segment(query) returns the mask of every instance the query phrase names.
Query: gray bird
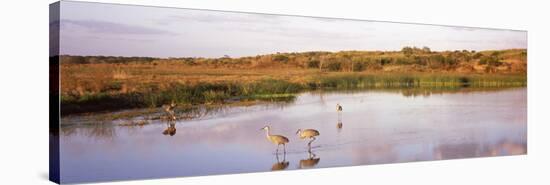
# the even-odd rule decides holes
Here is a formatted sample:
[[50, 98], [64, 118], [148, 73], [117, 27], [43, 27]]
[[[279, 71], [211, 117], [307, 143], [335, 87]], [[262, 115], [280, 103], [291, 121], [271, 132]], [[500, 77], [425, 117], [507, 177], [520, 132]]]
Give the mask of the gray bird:
[[266, 136], [269, 141], [277, 145], [277, 152], [275, 153], [278, 153], [279, 146], [282, 145], [283, 145], [284, 151], [285, 154], [286, 152], [286, 146], [285, 146], [289, 141], [290, 140], [286, 137], [281, 135], [271, 135], [270, 131], [271, 127], [270, 126], [266, 126], [260, 129], [261, 130], [266, 130]]
[[311, 129], [307, 129], [301, 130], [303, 129], [298, 129], [296, 133], [299, 137], [301, 139], [312, 139], [308, 142], [308, 146], [310, 146], [312, 142], [316, 140], [316, 136], [319, 136], [320, 134], [317, 130]]
[[168, 121], [176, 121], [177, 118], [176, 117], [174, 110], [176, 106], [176, 103], [175, 102], [171, 102], [170, 104], [163, 105], [163, 107], [164, 111], [168, 114], [167, 115], [166, 117]]

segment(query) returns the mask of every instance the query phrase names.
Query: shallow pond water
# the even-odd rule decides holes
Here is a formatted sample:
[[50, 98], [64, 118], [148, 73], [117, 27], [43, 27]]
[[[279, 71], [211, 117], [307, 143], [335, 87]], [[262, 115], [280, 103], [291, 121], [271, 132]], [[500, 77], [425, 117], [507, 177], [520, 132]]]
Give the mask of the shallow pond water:
[[[312, 92], [300, 94], [292, 103], [281, 103], [227, 107], [195, 119], [177, 121], [173, 126], [175, 134], [162, 134], [170, 125], [159, 120], [142, 126], [122, 126], [113, 123], [91, 124], [79, 124], [79, 118], [62, 119], [62, 125], [60, 135], [61, 180], [65, 183], [189, 176], [313, 168], [407, 162], [463, 158], [527, 154], [527, 88], [485, 91], [462, 91], [438, 93], [425, 92], [420, 95], [411, 94], [404, 90], [344, 92]], [[269, 142], [260, 128], [267, 125], [272, 126], [272, 133], [287, 136], [291, 142], [286, 146], [286, 155], [281, 148], [276, 154], [277, 146]], [[308, 149], [307, 140], [300, 140], [295, 133], [300, 128], [315, 128], [321, 133]], [[336, 111], [337, 102], [344, 106], [341, 116]]]

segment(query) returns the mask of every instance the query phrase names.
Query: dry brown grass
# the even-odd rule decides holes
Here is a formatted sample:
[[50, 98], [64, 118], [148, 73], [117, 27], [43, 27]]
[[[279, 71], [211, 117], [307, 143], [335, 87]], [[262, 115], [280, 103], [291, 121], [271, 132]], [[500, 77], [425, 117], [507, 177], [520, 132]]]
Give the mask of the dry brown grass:
[[121, 93], [136, 92], [153, 85], [160, 90], [170, 87], [170, 84], [177, 83], [188, 85], [192, 85], [202, 83], [245, 82], [253, 82], [265, 79], [279, 79], [287, 81], [300, 83], [305, 81], [309, 77], [320, 73], [316, 70], [310, 69], [278, 69], [274, 68], [254, 69], [236, 69], [212, 68], [200, 66], [189, 66], [184, 64], [170, 63], [165, 63], [156, 65], [148, 64], [61, 64], [61, 90], [62, 94], [66, 94], [83, 95], [87, 93], [98, 93], [102, 92], [115, 93]]
[[[153, 88], [153, 90], [164, 90], [171, 87], [174, 83], [186, 85], [192, 85], [204, 83], [249, 83], [267, 79], [271, 79], [282, 80], [294, 83], [305, 83], [311, 81], [316, 78], [353, 74], [385, 75], [390, 74], [433, 74], [432, 70], [426, 72], [411, 70], [415, 66], [386, 66], [380, 71], [346, 72], [321, 72], [316, 69], [306, 69], [282, 67], [258, 68], [249, 69], [231, 68], [211, 68], [208, 66], [190, 66], [185, 64], [165, 62], [157, 65], [149, 64], [62, 64], [61, 76], [61, 93], [67, 95], [77, 95], [81, 96], [88, 93], [107, 93], [114, 94], [121, 93], [138, 92]], [[477, 65], [458, 67], [455, 72], [443, 73], [446, 74], [463, 74], [476, 73], [474, 71], [485, 70], [483, 66]], [[503, 71], [506, 67], [501, 67]]]

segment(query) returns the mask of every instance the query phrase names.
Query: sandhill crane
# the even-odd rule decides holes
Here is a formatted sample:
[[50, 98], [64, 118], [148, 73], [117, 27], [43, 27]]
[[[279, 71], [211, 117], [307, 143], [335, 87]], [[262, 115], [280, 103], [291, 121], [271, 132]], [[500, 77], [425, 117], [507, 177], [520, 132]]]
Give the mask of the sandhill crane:
[[319, 136], [320, 134], [317, 130], [311, 129], [307, 129], [301, 130], [303, 129], [298, 129], [296, 133], [299, 137], [301, 139], [307, 139], [305, 138], [312, 139], [308, 142], [308, 146], [310, 146], [312, 142], [316, 140], [316, 137], [314, 136]]
[[170, 104], [163, 105], [164, 111], [168, 114], [167, 116], [167, 120], [170, 121], [176, 121], [176, 117], [175, 115], [174, 108], [176, 107], [176, 103], [175, 102], [171, 102]]
[[279, 145], [283, 145], [284, 151], [285, 154], [286, 152], [286, 148], [285, 144], [289, 142], [289, 140], [288, 138], [281, 135], [271, 135], [270, 132], [271, 127], [270, 126], [266, 126], [260, 129], [261, 130], [266, 130], [266, 136], [269, 141], [277, 145], [277, 148], [276, 153], [278, 153]]
[[167, 104], [163, 105], [164, 110], [167, 112], [173, 112], [173, 110], [176, 106], [176, 103], [174, 102], [169, 103], [171, 104]]
[[342, 113], [343, 109], [341, 105], [338, 103], [337, 102], [336, 109], [336, 110], [338, 114], [338, 122], [341, 122], [342, 118]]

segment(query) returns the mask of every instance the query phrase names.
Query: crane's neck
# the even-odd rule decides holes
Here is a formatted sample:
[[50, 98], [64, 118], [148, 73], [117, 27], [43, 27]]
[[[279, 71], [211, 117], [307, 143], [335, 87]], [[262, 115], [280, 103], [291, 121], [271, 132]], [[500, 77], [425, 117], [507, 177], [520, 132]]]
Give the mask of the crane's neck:
[[269, 138], [271, 134], [270, 135], [270, 130], [268, 127], [266, 130], [266, 137], [268, 137]]

